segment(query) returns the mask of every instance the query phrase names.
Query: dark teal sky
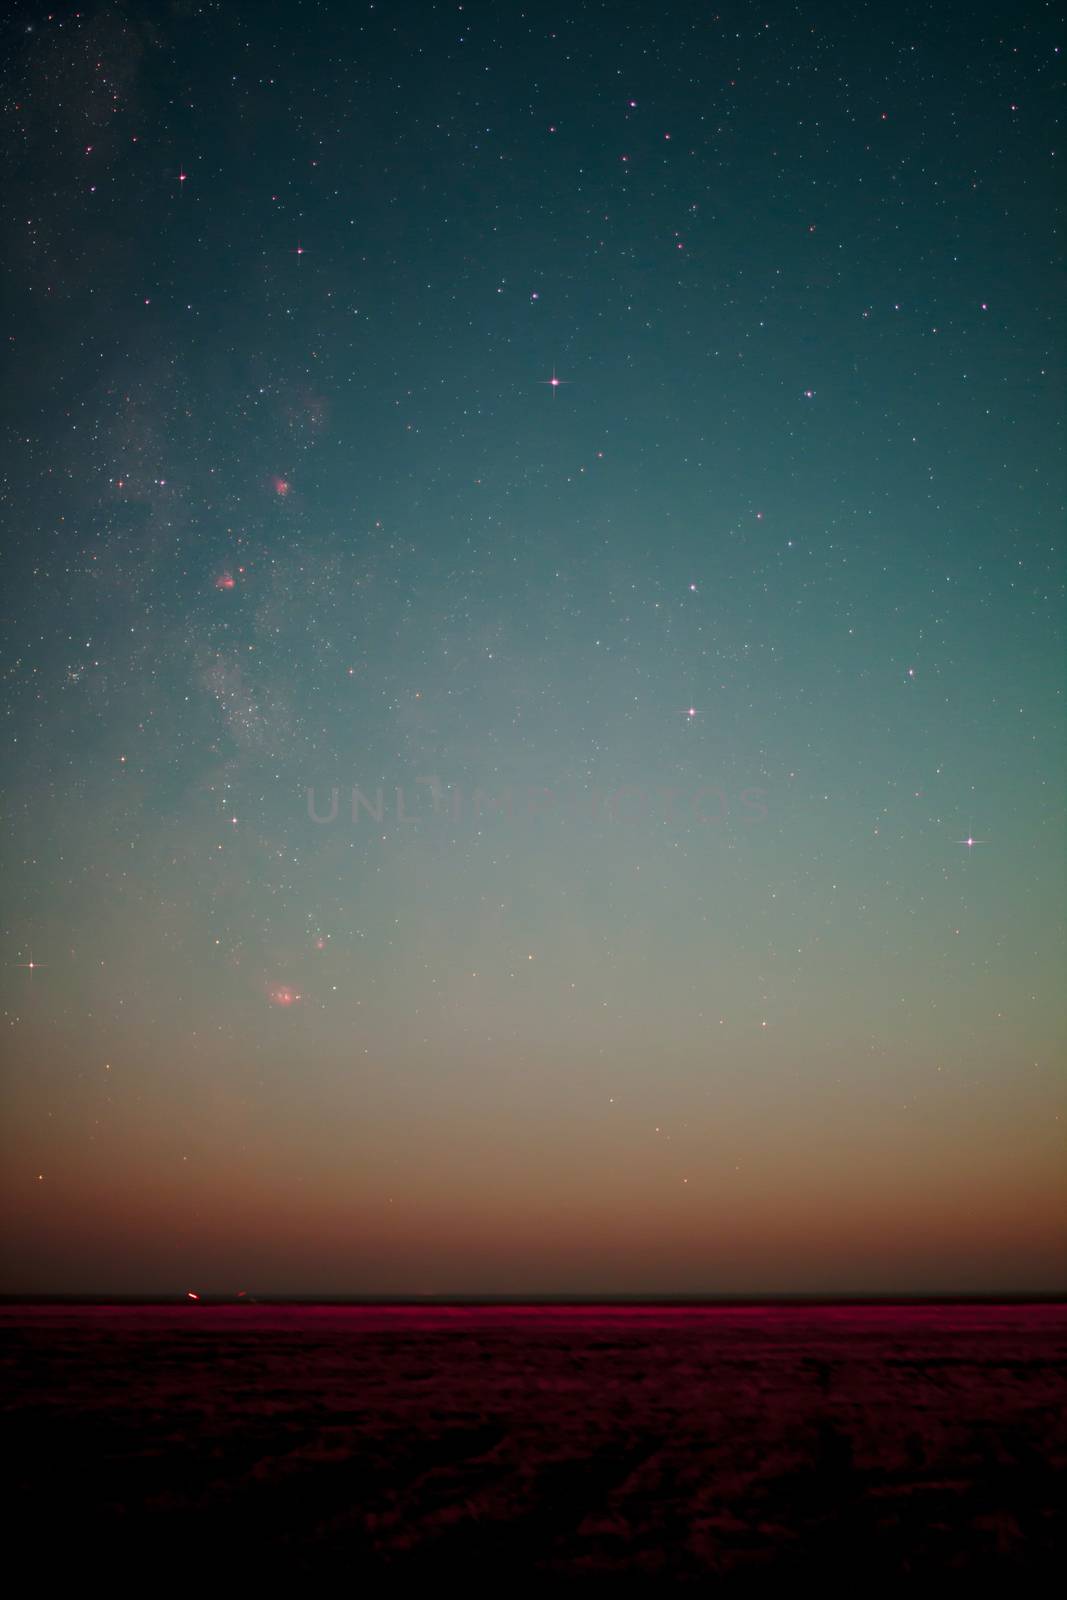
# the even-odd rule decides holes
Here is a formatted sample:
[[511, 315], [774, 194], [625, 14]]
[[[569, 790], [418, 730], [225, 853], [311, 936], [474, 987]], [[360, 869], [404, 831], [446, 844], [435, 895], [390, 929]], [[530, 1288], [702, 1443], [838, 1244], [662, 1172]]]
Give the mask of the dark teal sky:
[[[1054, 117], [1063, 43], [1046, 7], [834, 7], [177, 4], [12, 8], [3, 23], [7, 163], [0, 198], [6, 257], [4, 951], [6, 1288], [15, 1291], [390, 1293], [750, 1293], [1046, 1290], [1063, 1286], [1063, 376]], [[512, 797], [514, 815], [472, 815], [473, 789]], [[381, 824], [350, 811], [353, 786], [386, 800]]]

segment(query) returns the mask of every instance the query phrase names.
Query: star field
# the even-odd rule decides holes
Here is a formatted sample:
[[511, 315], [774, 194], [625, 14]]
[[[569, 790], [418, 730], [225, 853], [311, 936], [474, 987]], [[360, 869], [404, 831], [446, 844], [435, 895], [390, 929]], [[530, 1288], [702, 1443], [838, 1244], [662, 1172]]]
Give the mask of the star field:
[[0, 204], [6, 254], [3, 942], [5, 1279], [17, 1292], [554, 1293], [1010, 1292], [1063, 1286], [1063, 377], [1056, 174], [1063, 43], [1047, 6], [882, 8], [300, 3], [177, 4], [15, 7], [2, 21], [7, 162]]

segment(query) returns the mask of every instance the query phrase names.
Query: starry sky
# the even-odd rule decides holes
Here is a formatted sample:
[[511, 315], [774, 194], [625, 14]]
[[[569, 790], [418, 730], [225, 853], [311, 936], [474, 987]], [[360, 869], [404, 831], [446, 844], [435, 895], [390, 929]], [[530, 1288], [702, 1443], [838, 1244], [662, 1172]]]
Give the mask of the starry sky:
[[1046, 6], [337, 3], [94, 3], [5, 7], [3, 46], [4, 440], [3, 1287], [10, 1292], [369, 1294], [809, 1294], [1021, 1292], [1064, 1287], [1063, 408], [1055, 116], [1062, 43]]

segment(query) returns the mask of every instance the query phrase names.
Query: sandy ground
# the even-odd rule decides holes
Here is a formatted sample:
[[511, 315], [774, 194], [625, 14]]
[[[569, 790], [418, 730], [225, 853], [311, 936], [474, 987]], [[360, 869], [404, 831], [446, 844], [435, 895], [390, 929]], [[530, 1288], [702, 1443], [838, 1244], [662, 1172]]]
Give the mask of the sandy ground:
[[103, 1577], [109, 1582], [413, 1580], [432, 1591], [447, 1579], [541, 1589], [703, 1588], [727, 1594], [765, 1592], [768, 1580], [809, 1578], [896, 1588], [930, 1573], [1048, 1581], [1063, 1566], [1067, 1475], [1067, 1307], [1043, 1306], [684, 1308], [344, 1308], [195, 1305], [168, 1307], [0, 1307], [12, 1555], [30, 1560], [35, 1584]]

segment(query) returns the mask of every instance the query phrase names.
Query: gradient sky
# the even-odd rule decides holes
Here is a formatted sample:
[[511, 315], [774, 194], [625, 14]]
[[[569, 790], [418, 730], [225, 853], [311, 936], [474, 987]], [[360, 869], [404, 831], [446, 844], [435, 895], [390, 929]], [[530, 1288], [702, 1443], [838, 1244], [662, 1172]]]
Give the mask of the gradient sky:
[[[392, 1294], [999, 1292], [1064, 1288], [1063, 379], [1054, 173], [1062, 46], [1046, 6], [315, 4], [83, 4], [8, 6], [4, 19], [4, 558], [3, 1287], [13, 1292]], [[512, 806], [474, 813], [475, 788]]]

